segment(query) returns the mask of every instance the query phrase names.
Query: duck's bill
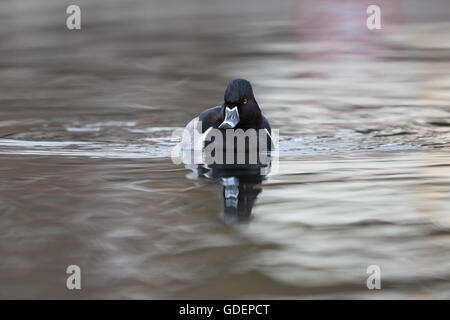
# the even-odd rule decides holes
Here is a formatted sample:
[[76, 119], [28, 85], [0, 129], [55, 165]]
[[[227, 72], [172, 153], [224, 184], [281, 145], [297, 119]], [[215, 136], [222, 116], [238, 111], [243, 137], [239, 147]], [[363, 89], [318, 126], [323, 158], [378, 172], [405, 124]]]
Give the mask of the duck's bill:
[[226, 107], [225, 112], [225, 118], [224, 120], [219, 126], [220, 129], [228, 129], [235, 128], [239, 122], [240, 121], [238, 109], [239, 108], [235, 107], [232, 109]]

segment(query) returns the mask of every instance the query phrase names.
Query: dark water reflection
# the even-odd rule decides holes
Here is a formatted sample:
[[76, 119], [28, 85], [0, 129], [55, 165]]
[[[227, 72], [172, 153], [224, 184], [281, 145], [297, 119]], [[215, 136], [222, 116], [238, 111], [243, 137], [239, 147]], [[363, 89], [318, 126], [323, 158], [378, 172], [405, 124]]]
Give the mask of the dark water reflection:
[[237, 165], [215, 164], [209, 165], [202, 164], [193, 166], [195, 175], [202, 178], [218, 182], [223, 186], [222, 194], [224, 211], [224, 221], [229, 224], [240, 222], [249, 222], [251, 218], [252, 210], [258, 196], [262, 190], [261, 184], [265, 177], [270, 171], [270, 163], [266, 165]]
[[[83, 16], [81, 32], [65, 30], [65, 4], [47, 0], [1, 2], [0, 7], [0, 251], [0, 298], [450, 298], [450, 151], [450, 82], [449, 1], [391, 1], [381, 31], [371, 34], [365, 27], [364, 1], [282, 1], [126, 1], [78, 0]], [[234, 77], [245, 77], [253, 83], [256, 99], [273, 127], [281, 130], [278, 163], [267, 174], [202, 167], [191, 169], [171, 161], [171, 151], [178, 141], [173, 133], [206, 108], [220, 104], [226, 84]], [[67, 265], [78, 264], [82, 270], [82, 291], [75, 292], [65, 289]], [[366, 290], [367, 266], [377, 264], [382, 269], [382, 291]]]

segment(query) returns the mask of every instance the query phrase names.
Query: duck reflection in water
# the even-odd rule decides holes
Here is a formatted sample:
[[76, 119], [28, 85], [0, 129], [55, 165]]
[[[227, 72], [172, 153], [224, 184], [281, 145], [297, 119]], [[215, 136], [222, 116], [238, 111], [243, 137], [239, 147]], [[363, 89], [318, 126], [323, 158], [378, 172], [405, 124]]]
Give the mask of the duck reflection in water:
[[270, 172], [270, 163], [265, 165], [256, 164], [252, 165], [244, 164], [240, 165], [215, 164], [211, 165], [201, 164], [193, 166], [188, 164], [186, 167], [192, 170], [198, 177], [219, 183], [223, 186], [222, 192], [224, 211], [224, 221], [229, 224], [250, 222], [252, 215], [252, 210], [258, 196], [262, 191], [262, 181], [266, 179], [266, 175]]

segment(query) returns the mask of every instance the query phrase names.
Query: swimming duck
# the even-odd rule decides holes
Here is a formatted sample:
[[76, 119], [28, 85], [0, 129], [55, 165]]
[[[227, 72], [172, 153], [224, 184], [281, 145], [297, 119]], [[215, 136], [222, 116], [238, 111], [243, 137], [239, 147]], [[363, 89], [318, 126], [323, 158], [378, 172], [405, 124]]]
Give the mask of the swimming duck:
[[[252, 87], [249, 81], [242, 79], [233, 79], [228, 85], [225, 91], [223, 104], [203, 111], [199, 116], [190, 121], [184, 130], [191, 135], [194, 130], [202, 131], [200, 133], [205, 133], [211, 128], [226, 130], [227, 129], [232, 129], [234, 130], [241, 129], [245, 131], [248, 129], [265, 129], [268, 135], [268, 150], [270, 150], [271, 127], [267, 119], [264, 117], [254, 96]], [[201, 122], [201, 129], [195, 124]], [[204, 147], [203, 143], [200, 148]]]

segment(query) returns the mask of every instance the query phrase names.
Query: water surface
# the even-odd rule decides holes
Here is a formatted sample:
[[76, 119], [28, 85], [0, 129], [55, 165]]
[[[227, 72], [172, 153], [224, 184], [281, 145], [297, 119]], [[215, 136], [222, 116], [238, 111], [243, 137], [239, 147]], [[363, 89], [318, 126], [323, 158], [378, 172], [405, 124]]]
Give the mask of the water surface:
[[[126, 6], [114, 1], [81, 1], [84, 28], [80, 31], [65, 30], [65, 6], [44, 0], [2, 4], [0, 43], [0, 298], [367, 298], [450, 298], [450, 149], [450, 41], [447, 2], [435, 1], [435, 7], [422, 8], [419, 2], [407, 7], [395, 0], [378, 34], [367, 31], [359, 2], [347, 1], [345, 7], [324, 0], [321, 7], [307, 1], [228, 5], [202, 2], [130, 1]], [[218, 176], [198, 176], [198, 172], [172, 162], [171, 151], [178, 141], [172, 134], [205, 108], [220, 104], [227, 81], [238, 76], [251, 80], [257, 100], [273, 127], [281, 130], [278, 163], [267, 176], [234, 180]], [[236, 190], [247, 200], [244, 219], [227, 219], [225, 194], [231, 197]], [[65, 268], [74, 263], [82, 269], [82, 291], [67, 291]], [[375, 264], [382, 269], [382, 291], [369, 291], [366, 287], [366, 267]]]

